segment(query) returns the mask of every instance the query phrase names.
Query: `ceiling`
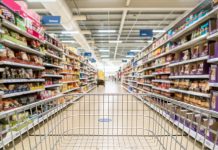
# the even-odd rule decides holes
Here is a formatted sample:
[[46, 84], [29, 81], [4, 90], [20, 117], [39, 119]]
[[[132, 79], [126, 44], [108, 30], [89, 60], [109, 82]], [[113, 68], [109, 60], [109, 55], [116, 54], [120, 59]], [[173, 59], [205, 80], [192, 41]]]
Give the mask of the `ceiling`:
[[[105, 59], [121, 62], [120, 59], [126, 59], [127, 53], [131, 50], [140, 50], [147, 45], [153, 40], [148, 37], [140, 37], [139, 34], [140, 29], [152, 29], [155, 31], [154, 36], [156, 38], [161, 35], [161, 31], [165, 30], [174, 23], [191, 9], [198, 4], [202, 0], [64, 0], [69, 8], [70, 12], [75, 16], [81, 15], [86, 17], [86, 20], [77, 21], [79, 28], [83, 31], [87, 31], [92, 33], [90, 34], [83, 34], [90, 46], [94, 51], [95, 55], [97, 56], [98, 60]], [[28, 3], [29, 7], [42, 15], [50, 13], [39, 3]], [[51, 33], [59, 33], [65, 29], [61, 26], [50, 26], [46, 29]], [[58, 37], [64, 40], [72, 40], [74, 36], [59, 36]], [[122, 43], [111, 43], [108, 41], [122, 41]], [[79, 48], [82, 46], [75, 43], [72, 45]], [[111, 30], [109, 33], [100, 31], [98, 30]], [[102, 50], [109, 50], [109, 52], [99, 52]]]

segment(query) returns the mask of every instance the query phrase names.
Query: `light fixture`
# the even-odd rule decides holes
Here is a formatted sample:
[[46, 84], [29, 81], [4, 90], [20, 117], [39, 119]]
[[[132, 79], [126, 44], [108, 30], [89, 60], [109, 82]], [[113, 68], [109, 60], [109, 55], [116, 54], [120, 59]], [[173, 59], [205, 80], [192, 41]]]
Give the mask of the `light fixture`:
[[140, 52], [142, 50], [130, 50], [130, 52]]
[[115, 33], [117, 31], [115, 30], [98, 30], [99, 33]]
[[166, 30], [153, 30], [154, 33], [162, 33], [166, 32]]
[[78, 31], [63, 31], [60, 33], [66, 35], [69, 34], [78, 34], [80, 32]]
[[82, 30], [81, 33], [85, 35], [91, 35], [92, 34], [90, 30]]
[[60, 41], [63, 43], [76, 43], [76, 41], [68, 40], [70, 41]]
[[111, 56], [107, 55], [101, 55], [101, 58], [109, 58]]
[[56, 0], [27, 0], [27, 2], [56, 2]]
[[107, 49], [100, 49], [99, 52], [109, 52], [111, 50]]
[[154, 41], [151, 40], [149, 40], [145, 42], [151, 43]]
[[122, 43], [122, 41], [109, 41], [109, 43]]
[[84, 15], [76, 15], [78, 16], [73, 16], [73, 19], [76, 21], [83, 21], [87, 20], [87, 17]]
[[127, 55], [126, 58], [133, 58], [135, 56], [131, 55]]

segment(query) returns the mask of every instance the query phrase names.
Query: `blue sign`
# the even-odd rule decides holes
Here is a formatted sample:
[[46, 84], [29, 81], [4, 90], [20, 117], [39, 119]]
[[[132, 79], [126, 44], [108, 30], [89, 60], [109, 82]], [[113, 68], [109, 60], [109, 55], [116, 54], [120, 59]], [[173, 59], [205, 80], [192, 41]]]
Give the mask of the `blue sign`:
[[59, 16], [42, 16], [42, 20], [41, 21], [43, 25], [59, 25], [61, 22], [61, 17]]
[[90, 52], [84, 52], [84, 56], [87, 57], [91, 57], [92, 55], [92, 53]]
[[151, 29], [141, 29], [140, 32], [140, 36], [143, 37], [153, 37], [153, 30]]
[[95, 63], [97, 61], [93, 58], [88, 59], [93, 63]]
[[130, 56], [135, 56], [136, 53], [134, 52], [127, 52], [127, 55]]

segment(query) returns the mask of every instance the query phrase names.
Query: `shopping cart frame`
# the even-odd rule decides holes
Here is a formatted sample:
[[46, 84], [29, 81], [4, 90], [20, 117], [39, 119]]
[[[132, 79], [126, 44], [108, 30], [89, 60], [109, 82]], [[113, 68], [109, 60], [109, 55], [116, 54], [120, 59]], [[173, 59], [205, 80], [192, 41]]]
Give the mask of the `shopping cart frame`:
[[[155, 149], [173, 149], [177, 148], [182, 149], [186, 149], [191, 147], [191, 149], [202, 149], [206, 148], [214, 149], [218, 149], [217, 142], [217, 131], [210, 128], [209, 124], [205, 125], [198, 121], [206, 118], [209, 120], [218, 118], [218, 113], [216, 112], [197, 107], [165, 97], [154, 94], [135, 94], [131, 93], [117, 94], [98, 94], [92, 93], [94, 94], [71, 94], [60, 96], [67, 101], [60, 103], [58, 99], [53, 99], [44, 101], [40, 101], [36, 103], [9, 111], [0, 114], [0, 119], [5, 118], [10, 122], [10, 116], [14, 115], [16, 116], [20, 113], [29, 110], [31, 115], [31, 110], [37, 107], [43, 107], [44, 104], [54, 105], [54, 107], [48, 111], [38, 115], [36, 119], [23, 130], [20, 131], [15, 134], [13, 132], [14, 126], [10, 126], [8, 130], [9, 132], [7, 141], [6, 141], [1, 133], [1, 139], [0, 146], [4, 149], [19, 147], [23, 149], [58, 149], [62, 146], [63, 149], [68, 148], [82, 148], [74, 143], [74, 147], [68, 143], [68, 146], [61, 144], [64, 141], [69, 137], [86, 138], [104, 138], [119, 137], [134, 138], [132, 139], [143, 137], [147, 145], [140, 144], [135, 147], [131, 145], [122, 148], [147, 148], [152, 149], [152, 147], [158, 145]], [[89, 126], [88, 128], [84, 125], [86, 121], [94, 118], [92, 117], [98, 118], [98, 122], [103, 126]], [[198, 115], [198, 119], [195, 123], [189, 116], [183, 116], [176, 111], [179, 109], [183, 112], [189, 112], [190, 116]], [[73, 127], [70, 123], [70, 120], [74, 117], [83, 120], [83, 124], [77, 124], [77, 127]], [[212, 141], [205, 133], [209, 133], [214, 135], [214, 141]], [[100, 104], [100, 108], [97, 108], [98, 112], [93, 108], [96, 102]], [[149, 122], [149, 125], [153, 125], [153, 127], [144, 128], [145, 122]], [[106, 114], [100, 115], [105, 110], [111, 109], [112, 115], [108, 111]], [[112, 110], [111, 104], [116, 104], [117, 111]], [[127, 119], [133, 120], [135, 124], [131, 126]], [[148, 140], [152, 140], [155, 145], [149, 146]], [[85, 109], [82, 107], [73, 108], [76, 105], [88, 107]], [[112, 145], [112, 148], [120, 148], [119, 146]], [[112, 126], [111, 127], [110, 122], [117, 124]], [[119, 117], [123, 119], [119, 124]], [[139, 120], [142, 120], [142, 127], [140, 124]], [[121, 122], [126, 121], [127, 126]], [[67, 126], [62, 126], [64, 121]], [[105, 147], [111, 148], [110, 144]], [[23, 145], [28, 144], [28, 148]], [[95, 98], [100, 99], [99, 102]], [[129, 112], [130, 110], [130, 114], [125, 114]], [[24, 142], [26, 138], [27, 143]], [[20, 140], [19, 144], [16, 143]], [[169, 143], [173, 143], [170, 146]], [[80, 112], [82, 109], [83, 113]]]

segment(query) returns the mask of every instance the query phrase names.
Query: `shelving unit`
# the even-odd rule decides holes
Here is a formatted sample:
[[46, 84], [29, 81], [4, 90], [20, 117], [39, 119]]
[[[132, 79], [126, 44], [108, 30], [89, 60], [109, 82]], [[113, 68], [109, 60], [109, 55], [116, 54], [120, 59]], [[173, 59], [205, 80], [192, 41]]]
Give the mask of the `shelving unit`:
[[92, 65], [90, 65], [88, 61], [86, 59], [82, 58], [81, 57], [80, 63], [81, 61], [80, 70], [81, 70], [80, 75], [80, 80], [81, 90], [84, 94], [85, 93], [96, 87], [97, 81], [96, 76], [97, 72]]
[[[0, 16], [0, 21], [1, 27], [0, 31], [1, 37], [0, 41], [1, 53], [0, 59], [1, 72], [0, 70], [1, 77], [0, 81], [1, 87], [1, 95], [0, 120], [9, 117], [4, 115], [4, 111], [14, 112], [15, 110], [18, 116], [26, 113], [25, 122], [19, 122], [19, 120], [13, 120], [14, 128], [19, 126], [20, 130], [11, 132], [6, 128], [9, 124], [5, 121], [1, 122], [1, 128], [0, 132], [2, 137], [4, 136], [4, 144], [9, 143], [14, 139], [23, 134], [35, 126], [40, 124], [43, 120], [47, 119], [62, 109], [66, 108], [69, 103], [66, 103], [57, 109], [58, 104], [71, 100], [76, 99], [81, 97], [70, 96], [70, 98], [63, 96], [66, 94], [77, 93], [81, 91], [79, 74], [80, 75], [80, 56], [71, 48], [64, 45], [57, 39], [56, 39], [43, 32], [39, 33], [42, 29], [35, 26], [30, 30], [33, 32], [29, 32], [28, 28], [31, 25], [25, 26], [21, 25], [26, 25], [17, 12], [15, 17], [19, 17], [23, 22], [19, 25], [12, 21], [7, 20], [2, 16]], [[89, 92], [95, 88], [94, 78], [90, 78], [90, 89], [85, 92]], [[30, 111], [31, 107], [36, 109], [31, 110], [31, 114]], [[2, 142], [0, 145], [0, 150], [2, 147]], [[40, 25], [40, 21], [36, 23]], [[94, 72], [94, 69], [89, 71]], [[8, 119], [13, 119], [13, 116]], [[67, 85], [66, 89], [63, 87]], [[65, 74], [66, 71], [69, 74]], [[14, 15], [11, 11], [12, 15]]]
[[62, 63], [64, 67], [60, 73], [64, 76], [62, 80], [63, 85], [62, 92], [65, 93], [69, 94], [75, 92], [79, 92], [80, 90], [80, 84], [79, 77], [80, 69], [79, 71], [80, 61], [78, 59], [79, 57], [75, 52], [68, 47], [66, 47], [64, 53], [63, 58], [64, 62]]
[[[152, 97], [165, 98], [173, 99], [175, 101], [181, 101], [196, 108], [212, 109], [211, 106], [217, 104], [212, 104], [211, 101], [217, 99], [218, 92], [218, 65], [217, 67], [218, 59], [218, 50], [217, 46], [218, 38], [217, 29], [218, 29], [216, 16], [218, 12], [218, 7], [213, 7], [206, 1], [203, 6], [201, 4], [183, 18], [159, 38], [145, 48], [125, 65], [122, 70], [123, 77], [122, 78], [122, 87], [130, 93], [142, 93], [152, 94]], [[195, 21], [188, 21], [193, 19], [189, 16], [196, 16]], [[218, 111], [216, 107], [212, 110]], [[172, 120], [173, 123], [177, 120]], [[198, 16], [195, 14], [202, 14]], [[218, 104], [218, 101], [214, 102]], [[200, 139], [198, 139], [201, 143]]]

